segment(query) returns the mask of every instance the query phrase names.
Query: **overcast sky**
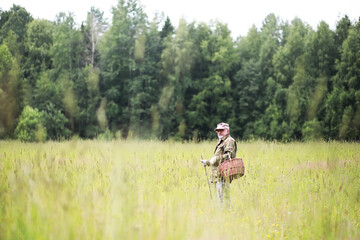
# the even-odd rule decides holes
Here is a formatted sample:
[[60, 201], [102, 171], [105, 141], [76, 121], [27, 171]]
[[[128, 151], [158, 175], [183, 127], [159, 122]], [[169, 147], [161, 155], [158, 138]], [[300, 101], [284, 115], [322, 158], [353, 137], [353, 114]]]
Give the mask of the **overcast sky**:
[[[318, 24], [323, 20], [329, 25], [331, 29], [334, 29], [338, 20], [346, 14], [353, 21], [358, 21], [360, 14], [360, 0], [301, 0], [294, 1], [288, 0], [184, 0], [142, 0], [141, 2], [147, 14], [151, 20], [155, 12], [163, 12], [165, 16], [169, 16], [174, 26], [177, 26], [180, 18], [184, 17], [188, 23], [192, 21], [209, 23], [211, 19], [216, 19], [224, 23], [228, 24], [234, 38], [240, 35], [245, 36], [253, 24], [259, 29], [262, 24], [262, 22], [269, 13], [273, 13], [281, 19], [290, 21], [296, 17], [309, 24], [316, 30]], [[86, 20], [86, 15], [92, 5], [100, 9], [111, 21], [111, 7], [117, 5], [117, 0], [10, 0], [1, 0], [0, 7], [3, 10], [9, 10], [13, 4], [22, 6], [36, 18], [55, 20], [55, 16], [61, 11], [74, 13], [78, 24]]]

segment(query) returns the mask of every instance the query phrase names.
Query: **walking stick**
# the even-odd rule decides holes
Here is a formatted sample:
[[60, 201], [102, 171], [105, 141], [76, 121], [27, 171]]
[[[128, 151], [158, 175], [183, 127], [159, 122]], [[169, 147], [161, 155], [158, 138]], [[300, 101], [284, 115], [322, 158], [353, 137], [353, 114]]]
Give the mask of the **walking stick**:
[[[207, 181], [209, 188], [210, 196], [212, 200], [212, 195], [209, 181], [207, 172], [205, 164], [204, 167], [206, 175]], [[203, 160], [202, 154], [201, 157]]]

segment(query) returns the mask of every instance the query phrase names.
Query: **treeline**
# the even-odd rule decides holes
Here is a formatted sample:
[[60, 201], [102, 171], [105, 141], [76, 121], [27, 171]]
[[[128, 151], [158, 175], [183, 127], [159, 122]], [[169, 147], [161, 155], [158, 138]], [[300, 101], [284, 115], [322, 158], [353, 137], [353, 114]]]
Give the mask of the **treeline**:
[[328, 140], [360, 140], [360, 22], [352, 22], [346, 15], [339, 19], [335, 30], [331, 30], [326, 22], [320, 22], [316, 30], [298, 18], [291, 21], [281, 21], [273, 14], [268, 15], [264, 20], [261, 28], [252, 27], [246, 36], [234, 40], [226, 24], [216, 21], [208, 23], [188, 23], [180, 18], [177, 28], [160, 14], [150, 21], [138, 0], [119, 0], [112, 12], [112, 23], [108, 24], [101, 11], [93, 8], [88, 12], [87, 20], [78, 27], [72, 13], [59, 13], [54, 21], [35, 19], [23, 7], [15, 5], [8, 11], [0, 11], [0, 139], [14, 138], [26, 141], [67, 139], [76, 136], [83, 138], [111, 138], [205, 139], [214, 137], [213, 130], [218, 122], [224, 121], [229, 123], [234, 137], [242, 139], [262, 139], [287, 141], [323, 139]]

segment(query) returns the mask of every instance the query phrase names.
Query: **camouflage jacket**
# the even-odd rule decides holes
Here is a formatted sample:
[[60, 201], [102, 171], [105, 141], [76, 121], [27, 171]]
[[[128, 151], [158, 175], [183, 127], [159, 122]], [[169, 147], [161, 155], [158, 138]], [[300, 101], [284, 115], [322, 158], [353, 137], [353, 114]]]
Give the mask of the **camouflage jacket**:
[[224, 161], [229, 159], [229, 153], [231, 158], [235, 158], [236, 156], [237, 146], [236, 141], [229, 135], [227, 135], [221, 139], [218, 143], [216, 147], [214, 153], [215, 158], [216, 156], [216, 162], [212, 165], [211, 166], [211, 174], [210, 178], [212, 183], [214, 183], [218, 181], [221, 177], [219, 169], [219, 164]]

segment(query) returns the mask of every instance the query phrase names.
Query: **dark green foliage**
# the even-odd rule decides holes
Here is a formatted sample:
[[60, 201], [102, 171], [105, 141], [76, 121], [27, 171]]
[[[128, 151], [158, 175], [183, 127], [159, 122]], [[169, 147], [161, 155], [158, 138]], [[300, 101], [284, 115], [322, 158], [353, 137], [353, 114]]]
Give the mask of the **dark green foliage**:
[[100, 44], [102, 36], [107, 29], [108, 25], [104, 17], [104, 13], [99, 10], [92, 7], [89, 13], [88, 11], [86, 25], [81, 25], [81, 29], [83, 36], [83, 46], [84, 50], [83, 65], [91, 65], [94, 67], [98, 67], [100, 60], [99, 44]]
[[322, 139], [360, 140], [360, 22], [351, 22], [346, 15], [338, 21], [334, 31], [324, 22], [320, 22], [316, 30], [297, 18], [290, 22], [281, 20], [273, 14], [266, 16], [260, 29], [253, 26], [246, 36], [233, 40], [227, 25], [217, 21], [206, 23], [188, 23], [181, 18], [177, 27], [168, 18], [156, 17], [149, 22], [139, 0], [119, 0], [112, 12], [113, 16], [110, 28], [100, 9], [90, 8], [87, 20], [78, 26], [72, 13], [58, 13], [55, 22], [33, 19], [24, 8], [15, 5], [8, 11], [0, 11], [0, 138], [16, 138], [27, 141], [68, 139], [74, 135], [84, 138], [112, 139], [125, 137], [188, 140], [210, 139], [214, 137], [213, 128], [219, 121], [229, 122], [233, 137], [244, 139], [264, 139], [286, 141], [302, 140], [307, 141]]
[[33, 20], [33, 19], [30, 13], [28, 12], [22, 7], [14, 4], [12, 8], [8, 11], [1, 12], [0, 19], [1, 19], [0, 24], [0, 43], [4, 42], [3, 41], [8, 35], [10, 31], [14, 33], [16, 36], [16, 42], [20, 44], [20, 50], [21, 54], [24, 54], [24, 46], [23, 44], [25, 40], [26, 36], [27, 28], [27, 24]]
[[25, 41], [25, 45], [27, 52], [27, 56], [24, 62], [24, 76], [28, 81], [31, 87], [34, 87], [37, 80], [42, 72], [52, 68], [53, 67], [51, 50], [53, 43], [53, 38], [54, 24], [46, 20], [34, 20], [28, 24], [27, 37]]
[[335, 77], [333, 79], [333, 91], [328, 94], [326, 104], [326, 114], [324, 120], [326, 124], [329, 137], [334, 138], [344, 139], [359, 140], [360, 127], [359, 123], [360, 113], [360, 73], [359, 69], [360, 65], [360, 61], [359, 57], [360, 51], [360, 30], [357, 26], [349, 30], [348, 37], [343, 43], [341, 58], [341, 61], [338, 61], [336, 65], [338, 70]]
[[77, 102], [78, 112], [75, 121], [75, 123], [79, 136], [86, 138], [93, 138], [97, 136], [101, 131], [98, 122], [97, 115], [96, 113], [99, 107], [101, 99], [99, 87], [100, 75], [98, 68], [93, 68], [91, 64], [86, 67], [81, 69], [78, 75], [73, 87], [74, 94], [77, 98]]
[[156, 66], [160, 60], [162, 47], [161, 42], [161, 38], [158, 33], [157, 26], [155, 21], [150, 23], [150, 25], [147, 31], [138, 37], [135, 43], [135, 59], [138, 67], [135, 73], [136, 75], [129, 86], [130, 98], [130, 105], [131, 109], [130, 114], [130, 132], [132, 136], [147, 138], [158, 136], [159, 132], [157, 127], [159, 123], [155, 115], [155, 109], [159, 100], [159, 89], [161, 85], [160, 81], [155, 77], [159, 75], [159, 70]]
[[56, 109], [54, 105], [51, 103], [49, 103], [42, 112], [43, 124], [46, 130], [47, 136], [48, 139], [55, 140], [59, 140], [66, 139], [70, 138], [71, 134], [71, 132], [67, 127], [69, 121], [60, 110]]
[[241, 70], [238, 71], [234, 77], [234, 98], [237, 99], [236, 106], [236, 114], [237, 126], [235, 125], [234, 129], [236, 130], [238, 127], [238, 132], [235, 131], [236, 134], [242, 136], [246, 139], [250, 138], [255, 136], [254, 122], [261, 117], [264, 106], [263, 98], [261, 97], [265, 94], [264, 88], [264, 84], [261, 77], [259, 62], [256, 62], [252, 59], [243, 65]]
[[139, 69], [144, 55], [146, 36], [146, 16], [137, 0], [132, 0], [126, 1], [120, 0], [115, 8], [113, 8], [113, 18], [112, 25], [109, 30], [105, 35], [103, 40], [101, 62], [101, 68], [103, 79], [101, 83], [101, 89], [108, 102], [113, 102], [112, 106], [111, 118], [109, 122], [110, 128], [114, 131], [121, 130], [126, 134], [129, 130], [131, 116], [131, 101], [130, 90], [135, 79], [140, 73]]
[[346, 14], [345, 16], [338, 21], [334, 35], [334, 41], [336, 48], [335, 50], [337, 54], [336, 53], [336, 58], [339, 59], [340, 59], [341, 52], [342, 50], [342, 46], [343, 42], [347, 39], [349, 30], [351, 28], [352, 24], [350, 20]]
[[21, 111], [21, 97], [22, 99], [21, 88], [20, 70], [18, 62], [12, 55], [7, 45], [2, 43], [0, 46], [0, 138], [12, 136], [15, 128], [15, 124], [16, 120]]
[[161, 39], [163, 39], [169, 35], [169, 34], [173, 34], [174, 32], [174, 27], [172, 25], [169, 17], [167, 17], [161, 31], [160, 30], [160, 35]]
[[302, 130], [303, 140], [308, 141], [312, 141], [321, 139], [323, 135], [322, 134], [322, 130], [321, 123], [315, 119], [314, 120], [308, 121], [303, 124]]
[[71, 80], [75, 74], [77, 70], [81, 65], [81, 58], [83, 49], [82, 46], [82, 37], [81, 32], [77, 30], [75, 26], [74, 15], [70, 13], [68, 15], [62, 12], [57, 15], [57, 19], [55, 24], [55, 28], [53, 34], [53, 43], [52, 52], [54, 67], [56, 71], [60, 74], [64, 72], [68, 73]]
[[47, 105], [51, 104], [50, 103], [59, 109], [62, 109], [62, 97], [61, 90], [59, 84], [58, 84], [51, 79], [51, 75], [50, 72], [43, 72], [39, 77], [36, 82], [34, 90], [33, 103], [34, 106], [41, 111], [45, 110]]

